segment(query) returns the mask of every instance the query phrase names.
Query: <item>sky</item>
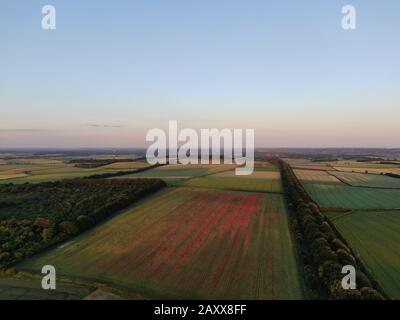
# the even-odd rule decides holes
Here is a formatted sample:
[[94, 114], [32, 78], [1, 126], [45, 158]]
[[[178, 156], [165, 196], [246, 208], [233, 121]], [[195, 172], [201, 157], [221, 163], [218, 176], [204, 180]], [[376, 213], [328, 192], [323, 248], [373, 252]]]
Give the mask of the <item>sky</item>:
[[[145, 140], [147, 130], [155, 128], [168, 129], [168, 120], [177, 120], [180, 128], [255, 129], [256, 147], [400, 147], [399, 121], [400, 117], [400, 2], [396, 0], [164, 0], [95, 1], [60, 0], [0, 0], [0, 148], [15, 147], [143, 147], [148, 145]], [[347, 4], [354, 5], [357, 15], [357, 30], [345, 30], [341, 27], [342, 7]], [[42, 6], [50, 4], [56, 8], [56, 30], [45, 30], [41, 28]]]

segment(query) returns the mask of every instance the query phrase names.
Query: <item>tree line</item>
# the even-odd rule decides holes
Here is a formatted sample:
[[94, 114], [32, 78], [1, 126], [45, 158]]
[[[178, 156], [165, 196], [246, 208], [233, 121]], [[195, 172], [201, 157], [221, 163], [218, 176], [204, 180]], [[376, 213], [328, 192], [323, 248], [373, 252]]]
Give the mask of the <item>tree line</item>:
[[[368, 300], [379, 300], [387, 298], [380, 286], [357, 257], [349, 245], [336, 229], [334, 225], [322, 214], [319, 208], [311, 199], [295, 175], [290, 165], [280, 159], [274, 160], [280, 169], [285, 193], [288, 199], [288, 207], [291, 214], [291, 226], [300, 254], [303, 273], [309, 294], [312, 299]], [[356, 270], [356, 279], [357, 289], [342, 289], [342, 280], [345, 275], [341, 273], [344, 265], [352, 265]]]
[[96, 168], [116, 163], [127, 162], [134, 162], [138, 160], [129, 158], [109, 159], [100, 159], [90, 158], [88, 159], [82, 158], [78, 159], [73, 159], [68, 161], [69, 164], [74, 164], [75, 167], [82, 168]]
[[104, 179], [116, 177], [129, 175], [138, 173], [146, 171], [165, 165], [166, 164], [154, 164], [156, 165], [147, 166], [145, 167], [132, 170], [124, 171], [120, 171], [107, 173], [97, 174], [91, 175], [83, 179]]
[[16, 185], [10, 184], [0, 186], [0, 268], [5, 269], [22, 260], [70, 238], [92, 227], [101, 221], [142, 198], [166, 186], [165, 182], [159, 179], [113, 179], [107, 180], [77, 179], [54, 182]]

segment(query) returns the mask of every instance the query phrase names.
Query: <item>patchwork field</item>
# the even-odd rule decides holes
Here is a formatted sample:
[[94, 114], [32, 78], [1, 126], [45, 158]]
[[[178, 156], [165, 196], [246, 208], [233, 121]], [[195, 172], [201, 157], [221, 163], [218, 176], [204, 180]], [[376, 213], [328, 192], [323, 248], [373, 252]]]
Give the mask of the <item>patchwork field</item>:
[[336, 176], [331, 175], [326, 171], [303, 170], [302, 170], [296, 169], [294, 171], [298, 179], [303, 183], [309, 183], [330, 184], [342, 184], [342, 182], [335, 177]]
[[284, 201], [281, 195], [213, 190], [207, 189], [179, 187], [166, 190], [143, 201], [103, 224], [68, 243], [47, 253], [19, 265], [18, 269], [29, 270], [37, 273], [44, 264], [53, 264], [60, 274], [71, 277], [85, 278], [104, 282], [151, 297], [162, 298], [284, 299], [301, 299], [302, 295], [292, 241], [290, 235]]
[[254, 165], [254, 170], [252, 174], [247, 176], [237, 176], [234, 169], [228, 170], [213, 174], [211, 174], [201, 177], [191, 179], [184, 184], [184, 186], [193, 187], [222, 189], [222, 190], [245, 191], [282, 193], [282, 185], [278, 169], [272, 163], [256, 161]]
[[363, 173], [378, 174], [392, 173], [396, 174], [400, 174], [400, 167], [390, 168], [383, 168], [385, 167], [377, 168], [364, 168], [360, 167], [356, 168], [346, 167], [333, 167], [335, 170], [343, 172]]
[[216, 165], [183, 165], [179, 164], [177, 165], [168, 165], [159, 167], [146, 171], [124, 176], [124, 178], [159, 178], [164, 180], [170, 185], [176, 186], [184, 184], [186, 180], [196, 177], [211, 175], [211, 174], [225, 171], [233, 169], [235, 165], [224, 164]]
[[[325, 212], [326, 216], [335, 224], [341, 234], [355, 251], [375, 278], [391, 298], [400, 299], [400, 179], [392, 178], [378, 173], [383, 172], [394, 172], [399, 168], [393, 165], [384, 165], [377, 163], [365, 163], [353, 161], [338, 161], [330, 164], [337, 170], [329, 170], [323, 171], [294, 169], [295, 173], [309, 195], [320, 207], [332, 209], [349, 209], [349, 212]], [[377, 172], [377, 175], [370, 172]]]
[[375, 174], [357, 173], [339, 172], [333, 171], [329, 173], [335, 176], [342, 181], [350, 185], [355, 186], [367, 187], [386, 188], [400, 188], [400, 179], [394, 178], [388, 176]]
[[341, 233], [360, 256], [379, 283], [383, 286], [384, 290], [394, 299], [400, 299], [400, 212], [355, 212], [339, 216], [328, 214]]
[[399, 166], [398, 165], [388, 164], [382, 164], [374, 162], [361, 162], [349, 160], [343, 160], [339, 161], [329, 162], [330, 165], [335, 167], [342, 168], [364, 168], [368, 170], [369, 169], [384, 169], [399, 168]]
[[343, 172], [366, 173], [380, 174], [391, 173], [400, 174], [400, 165], [388, 164], [383, 164], [370, 162], [366, 162], [348, 161], [342, 160], [344, 161], [331, 162], [330, 165], [334, 170]]
[[305, 159], [285, 159], [285, 161], [291, 165], [293, 169], [321, 170], [322, 171], [333, 171], [361, 173], [371, 173], [378, 174], [391, 173], [400, 174], [400, 161], [397, 166], [396, 164], [383, 164], [372, 162], [361, 162], [349, 160], [332, 161], [324, 162], [315, 162]]
[[346, 173], [333, 171], [299, 170], [295, 169], [294, 172], [310, 196], [320, 207], [331, 208], [360, 209], [395, 209], [400, 208], [400, 189], [394, 189], [393, 187], [400, 183], [400, 179], [392, 178], [385, 176], [369, 174]]
[[81, 178], [96, 174], [109, 173], [126, 170], [131, 170], [146, 167], [148, 164], [144, 162], [122, 162], [96, 168], [78, 168], [71, 164], [56, 160], [28, 159], [23, 160], [10, 161], [6, 164], [0, 165], [0, 183], [8, 183], [21, 184], [27, 182], [38, 183], [43, 182], [54, 181], [71, 178]]

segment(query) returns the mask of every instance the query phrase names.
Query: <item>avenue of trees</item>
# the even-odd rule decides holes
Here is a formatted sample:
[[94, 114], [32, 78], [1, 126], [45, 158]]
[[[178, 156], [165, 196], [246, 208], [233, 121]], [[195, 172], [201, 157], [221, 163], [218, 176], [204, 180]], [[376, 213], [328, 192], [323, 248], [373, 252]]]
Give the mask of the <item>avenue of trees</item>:
[[[284, 189], [288, 199], [288, 204], [292, 219], [291, 223], [294, 234], [300, 253], [302, 259], [303, 272], [307, 288], [310, 294], [312, 299], [349, 299], [353, 300], [384, 299], [384, 294], [378, 283], [374, 280], [360, 260], [356, 257], [353, 251], [345, 240], [341, 236], [334, 226], [321, 212], [319, 208], [311, 199], [298, 180], [290, 166], [285, 162], [281, 160], [275, 160], [280, 168]], [[356, 271], [356, 279], [357, 289], [343, 289], [341, 283], [345, 274], [342, 274], [342, 267], [346, 265], [351, 265], [355, 267]]]

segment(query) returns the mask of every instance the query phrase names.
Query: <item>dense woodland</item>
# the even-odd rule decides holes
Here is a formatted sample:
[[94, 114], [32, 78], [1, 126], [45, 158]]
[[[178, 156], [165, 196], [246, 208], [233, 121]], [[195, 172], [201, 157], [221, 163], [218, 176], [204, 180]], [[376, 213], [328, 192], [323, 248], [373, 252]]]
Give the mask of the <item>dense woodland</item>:
[[5, 185], [0, 185], [0, 268], [5, 268], [19, 261], [88, 229], [92, 226], [147, 195], [152, 193], [165, 186], [165, 182], [158, 179], [115, 179], [109, 180], [75, 179], [48, 183], [15, 185], [11, 184]]
[[[308, 287], [312, 299], [319, 299], [374, 300], [380, 300], [386, 297], [379, 285], [373, 278], [366, 269], [345, 240], [341, 236], [334, 226], [321, 212], [318, 207], [310, 198], [296, 177], [290, 166], [285, 162], [281, 160], [276, 160], [281, 172], [285, 192], [288, 198], [288, 205], [292, 215], [292, 227], [296, 241], [300, 250], [306, 286]], [[356, 281], [357, 289], [345, 290], [342, 288], [341, 281], [345, 275], [341, 273], [343, 265], [351, 265], [355, 267], [357, 277]]]

